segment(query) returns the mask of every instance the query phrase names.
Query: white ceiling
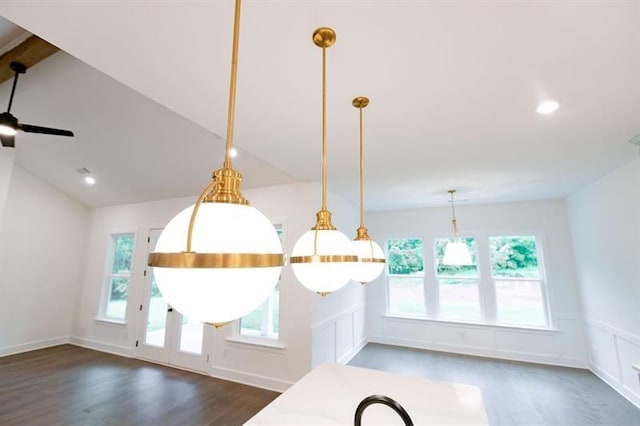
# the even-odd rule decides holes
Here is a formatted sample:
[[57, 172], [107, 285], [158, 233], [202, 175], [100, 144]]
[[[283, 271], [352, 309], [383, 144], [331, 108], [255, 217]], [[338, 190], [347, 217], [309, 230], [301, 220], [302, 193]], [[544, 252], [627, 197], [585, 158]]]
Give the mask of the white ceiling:
[[[350, 100], [360, 94], [372, 98], [365, 112], [367, 209], [407, 208], [446, 204], [448, 187], [459, 189], [459, 199], [477, 203], [562, 197], [639, 154], [636, 147], [626, 142], [640, 132], [640, 2], [536, 2], [244, 1], [239, 64], [236, 141], [253, 163], [238, 165], [248, 184], [259, 185], [297, 180], [318, 181], [320, 174], [320, 50], [311, 43], [311, 32], [320, 25], [332, 26], [339, 36], [336, 45], [328, 50], [329, 190], [355, 202], [357, 198], [357, 113]], [[0, 4], [0, 14], [122, 83], [118, 83], [63, 53], [31, 69], [20, 83], [15, 114], [28, 123], [72, 128], [79, 135], [75, 143], [85, 147], [73, 167], [100, 167], [100, 185], [110, 185], [107, 192], [94, 188], [100, 199], [71, 189], [78, 182], [54, 177], [68, 172], [77, 149], [70, 151], [68, 141], [41, 141], [41, 135], [18, 135], [18, 162], [90, 206], [194, 194], [206, 183], [210, 170], [221, 163], [215, 156], [224, 148], [202, 129], [225, 134], [231, 35], [232, 1], [165, 2], [5, 1]], [[557, 99], [561, 107], [552, 117], [535, 114], [536, 103], [547, 98]], [[173, 124], [180, 130], [168, 132], [151, 126]], [[0, 99], [6, 99], [7, 83], [0, 87]], [[259, 158], [284, 171], [279, 173]]]

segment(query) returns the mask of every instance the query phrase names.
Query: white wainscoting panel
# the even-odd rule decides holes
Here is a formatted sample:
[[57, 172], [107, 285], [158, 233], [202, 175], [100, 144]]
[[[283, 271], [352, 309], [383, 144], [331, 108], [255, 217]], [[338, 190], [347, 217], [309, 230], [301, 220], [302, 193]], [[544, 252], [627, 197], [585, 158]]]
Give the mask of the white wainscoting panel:
[[568, 317], [562, 317], [560, 318], [556, 318], [556, 324], [559, 330], [558, 338], [556, 342], [559, 346], [560, 351], [559, 356], [564, 359], [568, 359], [583, 363], [585, 362], [585, 348], [581, 337], [583, 334], [581, 323], [574, 318]]
[[344, 311], [334, 316], [323, 321], [312, 328], [312, 369], [323, 362], [333, 362], [345, 364], [362, 349], [367, 342], [366, 319], [365, 305], [358, 305]]
[[442, 346], [446, 346], [460, 348], [485, 351], [489, 351], [493, 348], [494, 337], [492, 332], [489, 328], [473, 327], [469, 327], [462, 325], [453, 325], [434, 323], [433, 326], [434, 330], [433, 334], [435, 342]]
[[[582, 368], [587, 368], [588, 364], [581, 341], [565, 341], [564, 336], [568, 333], [563, 330], [547, 330], [435, 321], [426, 319], [414, 319], [370, 314], [369, 318], [374, 321], [370, 329], [370, 342], [473, 355], [487, 356], [497, 358]], [[580, 323], [578, 319], [564, 316], [562, 325], [570, 328], [568, 334], [573, 335], [572, 331], [580, 331]]]
[[551, 358], [552, 359], [557, 357], [557, 346], [555, 340], [555, 336], [547, 333], [531, 332], [527, 330], [495, 330], [496, 346], [496, 351], [507, 354], [533, 355]]
[[585, 323], [587, 332], [590, 357], [590, 368], [597, 375], [623, 396], [640, 408], [640, 379], [638, 374], [631, 365], [640, 363], [640, 337], [593, 319], [586, 319]]
[[432, 329], [431, 325], [423, 321], [417, 320], [393, 318], [394, 317], [387, 317], [383, 327], [385, 336], [390, 336], [401, 341], [405, 341], [412, 342], [416, 344], [432, 341]]

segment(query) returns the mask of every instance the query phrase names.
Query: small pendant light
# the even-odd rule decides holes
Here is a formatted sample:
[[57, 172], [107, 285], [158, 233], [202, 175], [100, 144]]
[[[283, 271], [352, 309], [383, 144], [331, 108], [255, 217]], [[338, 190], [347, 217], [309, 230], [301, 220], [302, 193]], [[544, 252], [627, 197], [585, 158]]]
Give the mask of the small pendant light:
[[352, 276], [353, 280], [359, 282], [363, 285], [376, 279], [383, 270], [385, 261], [384, 253], [378, 244], [369, 237], [368, 231], [364, 224], [364, 182], [363, 137], [363, 110], [369, 103], [369, 99], [365, 97], [356, 97], [351, 104], [359, 110], [360, 136], [359, 141], [360, 155], [359, 168], [360, 172], [359, 176], [360, 188], [360, 225], [356, 232], [356, 236], [352, 244], [355, 252], [358, 257], [358, 261], [353, 269]]
[[156, 245], [156, 251], [150, 254], [148, 264], [154, 267], [154, 274], [160, 291], [168, 304], [184, 315], [203, 322], [219, 326], [246, 315], [262, 303], [272, 292], [278, 281], [284, 260], [281, 242], [273, 225], [260, 211], [250, 206], [240, 192], [241, 174], [232, 168], [231, 154], [233, 140], [239, 29], [241, 0], [236, 0], [234, 17], [232, 59], [228, 112], [226, 151], [223, 167], [213, 172], [213, 180], [202, 192], [196, 203], [176, 215], [163, 230]]
[[350, 281], [353, 266], [358, 257], [354, 254], [350, 240], [331, 223], [331, 213], [327, 210], [326, 157], [326, 49], [335, 43], [336, 35], [332, 29], [324, 27], [316, 30], [313, 34], [313, 42], [322, 49], [322, 206], [318, 212], [315, 226], [300, 237], [294, 246], [290, 260], [295, 276], [301, 284], [311, 290], [323, 296], [338, 290]]
[[457, 266], [472, 265], [473, 263], [469, 250], [465, 242], [460, 239], [457, 224], [457, 220], [455, 215], [454, 198], [453, 194], [457, 191], [453, 189], [448, 191], [451, 197], [452, 218], [451, 223], [451, 238], [445, 248], [445, 252], [442, 261], [442, 265], [453, 266]]

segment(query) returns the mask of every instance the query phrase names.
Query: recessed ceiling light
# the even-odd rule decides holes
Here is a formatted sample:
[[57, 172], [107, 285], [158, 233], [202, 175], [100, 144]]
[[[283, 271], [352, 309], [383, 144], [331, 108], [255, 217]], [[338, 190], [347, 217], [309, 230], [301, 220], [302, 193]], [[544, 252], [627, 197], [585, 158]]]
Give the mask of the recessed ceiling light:
[[235, 158], [236, 157], [238, 153], [236, 149], [235, 148], [231, 148], [229, 152], [230, 156], [233, 158]]
[[82, 176], [83, 179], [86, 184], [91, 186], [95, 184], [96, 180], [92, 173], [89, 169], [85, 168], [79, 168], [75, 170], [75, 171]]
[[536, 111], [538, 114], [545, 115], [551, 114], [557, 110], [559, 106], [559, 103], [555, 101], [551, 100], [547, 101], [545, 101], [540, 103], [537, 108]]

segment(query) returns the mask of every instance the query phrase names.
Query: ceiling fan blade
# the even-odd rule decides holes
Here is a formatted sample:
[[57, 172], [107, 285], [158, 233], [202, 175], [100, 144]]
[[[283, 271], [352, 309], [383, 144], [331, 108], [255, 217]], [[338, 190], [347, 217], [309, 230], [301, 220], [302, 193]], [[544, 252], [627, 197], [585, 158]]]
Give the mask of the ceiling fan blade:
[[73, 131], [51, 128], [45, 127], [26, 124], [19, 124], [20, 129], [25, 132], [32, 133], [36, 133], [53, 135], [74, 137]]
[[9, 147], [14, 148], [15, 146], [15, 140], [14, 136], [0, 135], [0, 140], [3, 147]]

